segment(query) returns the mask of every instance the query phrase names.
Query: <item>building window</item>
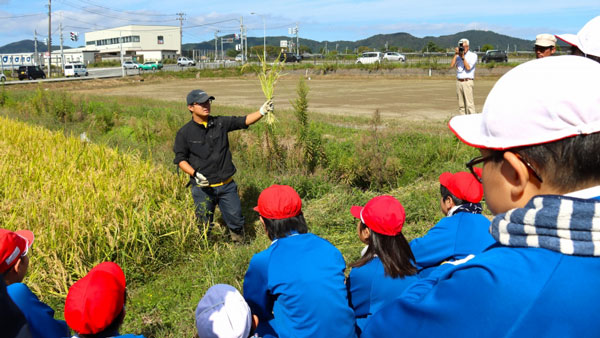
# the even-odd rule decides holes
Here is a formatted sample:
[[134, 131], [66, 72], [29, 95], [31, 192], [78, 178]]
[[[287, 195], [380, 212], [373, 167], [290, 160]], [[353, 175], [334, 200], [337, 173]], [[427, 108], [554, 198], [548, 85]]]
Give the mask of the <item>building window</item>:
[[158, 44], [164, 44], [164, 37], [162, 36], [158, 36], [157, 39]]
[[140, 36], [132, 36], [133, 40], [133, 42], [140, 42]]

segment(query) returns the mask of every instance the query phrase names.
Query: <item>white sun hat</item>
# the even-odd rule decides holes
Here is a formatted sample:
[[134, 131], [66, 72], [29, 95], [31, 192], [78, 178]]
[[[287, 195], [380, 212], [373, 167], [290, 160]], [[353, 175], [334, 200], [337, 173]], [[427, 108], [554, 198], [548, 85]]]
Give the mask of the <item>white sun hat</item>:
[[597, 84], [600, 77], [600, 63], [578, 56], [558, 56], [530, 61], [514, 68], [499, 79], [488, 95], [481, 114], [462, 115], [452, 118], [449, 123], [449, 127], [461, 141], [474, 147], [501, 150], [517, 147], [547, 143], [577, 135], [600, 132], [600, 91]]
[[557, 38], [571, 45], [578, 47], [581, 51], [587, 55], [591, 55], [600, 57], [600, 16], [597, 16], [588, 22], [576, 35], [572, 34], [562, 34], [556, 35]]
[[202, 338], [248, 338], [252, 327], [251, 310], [240, 293], [233, 286], [225, 284], [217, 284], [208, 289], [206, 293], [197, 305], [195, 316], [198, 335]]

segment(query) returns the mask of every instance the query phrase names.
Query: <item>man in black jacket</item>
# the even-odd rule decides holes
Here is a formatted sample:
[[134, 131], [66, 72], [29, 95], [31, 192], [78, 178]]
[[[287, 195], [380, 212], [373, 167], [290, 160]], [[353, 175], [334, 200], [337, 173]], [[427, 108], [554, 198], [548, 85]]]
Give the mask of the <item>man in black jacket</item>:
[[273, 104], [270, 100], [265, 102], [258, 111], [241, 117], [233, 116], [211, 116], [211, 102], [216, 98], [197, 88], [187, 95], [187, 102], [188, 108], [192, 115], [192, 120], [182, 127], [177, 133], [174, 146], [175, 157], [174, 162], [186, 173], [190, 175], [190, 183], [199, 225], [207, 225], [208, 233], [212, 227], [213, 215], [217, 204], [229, 229], [233, 241], [238, 242], [243, 240], [244, 222], [237, 186], [233, 179], [236, 169], [232, 161], [232, 156], [229, 148], [228, 133], [235, 130], [247, 128], [259, 120], [268, 113], [273, 111]]

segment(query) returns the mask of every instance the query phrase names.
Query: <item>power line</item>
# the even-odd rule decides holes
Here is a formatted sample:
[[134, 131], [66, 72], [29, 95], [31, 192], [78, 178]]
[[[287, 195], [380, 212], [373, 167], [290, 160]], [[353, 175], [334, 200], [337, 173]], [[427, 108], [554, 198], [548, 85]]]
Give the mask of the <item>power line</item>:
[[79, 0], [82, 2], [88, 3], [88, 4], [116, 12], [132, 15], [150, 16], [161, 17], [173, 16], [175, 14], [149, 14], [134, 12], [133, 11], [119, 10], [111, 8], [96, 4], [91, 1], [87, 0]]
[[[86, 12], [100, 16], [123, 21], [134, 21], [130, 18], [124, 18], [112, 15], [108, 15], [104, 13], [92, 10], [84, 7], [78, 6], [78, 5], [66, 0], [62, 0], [60, 1], [67, 5], [83, 11]], [[159, 21], [153, 20], [136, 20], [139, 22], [169, 22], [174, 20], [163, 20]]]
[[45, 16], [48, 14], [46, 13], [37, 13], [33, 14], [29, 14], [19, 15], [12, 16], [0, 17], [0, 19], [10, 19], [19, 18], [35, 16]]

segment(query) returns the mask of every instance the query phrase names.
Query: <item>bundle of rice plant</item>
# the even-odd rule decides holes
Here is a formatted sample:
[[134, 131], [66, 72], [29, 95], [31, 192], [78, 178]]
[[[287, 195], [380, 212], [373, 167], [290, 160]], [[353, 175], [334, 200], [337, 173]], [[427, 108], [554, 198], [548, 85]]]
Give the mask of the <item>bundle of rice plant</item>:
[[[277, 57], [274, 62], [270, 66], [267, 62], [265, 56], [261, 57], [260, 55], [257, 55], [260, 61], [261, 65], [260, 71], [258, 72], [258, 76], [261, 86], [261, 88], [267, 100], [272, 100], [274, 95], [274, 91], [275, 85], [284, 67], [284, 63], [280, 61], [280, 57]], [[265, 116], [265, 120], [267, 124], [271, 125], [277, 120], [272, 112], [270, 112]]]

